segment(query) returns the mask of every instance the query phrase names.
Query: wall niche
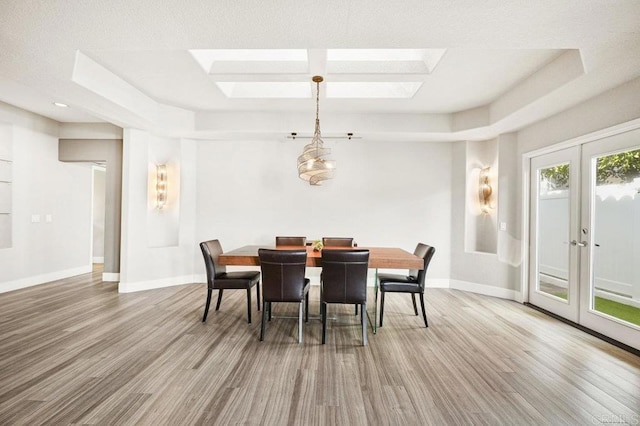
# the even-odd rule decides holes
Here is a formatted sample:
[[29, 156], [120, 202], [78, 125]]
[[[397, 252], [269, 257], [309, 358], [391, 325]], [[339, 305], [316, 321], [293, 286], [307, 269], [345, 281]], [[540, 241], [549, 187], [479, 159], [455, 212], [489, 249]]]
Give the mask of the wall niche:
[[466, 170], [465, 251], [472, 252], [497, 254], [497, 229], [498, 171], [498, 141], [494, 139], [486, 141], [467, 141], [466, 146]]

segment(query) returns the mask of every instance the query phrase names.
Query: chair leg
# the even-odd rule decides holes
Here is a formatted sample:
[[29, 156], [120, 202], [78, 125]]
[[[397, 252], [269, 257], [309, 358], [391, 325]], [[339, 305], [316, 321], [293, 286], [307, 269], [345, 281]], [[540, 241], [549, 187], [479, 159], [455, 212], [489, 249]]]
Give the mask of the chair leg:
[[380, 319], [379, 326], [382, 327], [383, 325], [384, 306], [385, 292], [383, 291], [381, 291], [380, 313]]
[[249, 325], [251, 322], [251, 312], [252, 308], [251, 301], [251, 288], [248, 288], [247, 291], [247, 304], [248, 320]]
[[302, 337], [303, 317], [303, 301], [301, 301], [299, 305], [299, 314], [298, 323], [299, 321], [298, 328], [298, 343], [302, 343], [303, 335]]
[[[364, 314], [362, 314], [361, 317], [362, 330], [363, 346], [367, 346], [368, 341], [367, 340], [367, 325]], [[361, 311], [362, 313], [366, 312], [366, 303], [362, 303], [364, 304], [361, 304]]]
[[428, 327], [428, 325], [426, 313], [425, 309], [424, 298], [423, 293], [420, 293], [420, 299], [423, 317], [425, 325], [425, 327]]
[[412, 299], [415, 315], [418, 316], [418, 311], [416, 303], [415, 294], [416, 293], [411, 293]]
[[263, 302], [262, 318], [261, 325], [260, 337], [260, 341], [263, 341], [264, 337], [265, 329], [265, 320], [267, 308], [267, 304], [271, 302]]
[[223, 289], [219, 289], [217, 301], [215, 310], [218, 311], [220, 306], [221, 301], [223, 293]]
[[268, 321], [271, 321], [272, 317], [272, 302], [268, 302]]
[[325, 302], [321, 302], [321, 306], [322, 324], [322, 344], [326, 344], [326, 335], [327, 315], [327, 303]]
[[355, 309], [355, 314], [357, 317], [358, 313], [358, 304], [356, 304], [354, 305]]
[[308, 323], [309, 321], [309, 294], [308, 292], [305, 296], [305, 322]]
[[260, 282], [259, 280], [256, 284], [257, 302], [257, 310], [260, 311], [260, 304], [261, 306], [260, 298], [261, 294], [260, 293]]
[[207, 317], [208, 312], [210, 305], [212, 293], [212, 289], [208, 287], [207, 292], [207, 298], [203, 317], [202, 322], [205, 322]]

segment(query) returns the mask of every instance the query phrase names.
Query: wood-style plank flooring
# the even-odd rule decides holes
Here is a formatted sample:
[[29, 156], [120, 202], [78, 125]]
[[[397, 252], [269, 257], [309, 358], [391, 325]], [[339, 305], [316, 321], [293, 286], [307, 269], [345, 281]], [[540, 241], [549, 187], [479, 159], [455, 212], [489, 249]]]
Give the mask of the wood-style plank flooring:
[[[320, 345], [321, 325], [316, 319], [305, 326], [303, 344], [297, 344], [297, 320], [276, 318], [268, 325], [264, 343], [258, 340], [260, 316], [253, 306], [254, 324], [246, 324], [246, 292], [225, 292], [220, 312], [210, 311], [207, 323], [200, 323], [206, 292], [204, 283], [119, 295], [115, 284], [101, 282], [98, 272], [0, 295], [0, 424], [110, 424], [183, 425], [198, 424], [323, 425], [568, 424], [638, 424], [640, 420], [640, 358], [515, 302], [451, 290], [428, 289], [426, 296], [430, 328], [424, 329], [420, 316], [415, 316], [408, 295], [387, 295], [384, 326], [377, 335], [369, 334], [369, 346], [362, 347], [358, 320], [353, 314], [353, 306], [331, 306], [330, 311], [338, 319], [330, 322], [327, 345]], [[297, 305], [274, 305], [274, 314], [297, 314]], [[311, 309], [318, 313], [318, 290], [313, 287]]]

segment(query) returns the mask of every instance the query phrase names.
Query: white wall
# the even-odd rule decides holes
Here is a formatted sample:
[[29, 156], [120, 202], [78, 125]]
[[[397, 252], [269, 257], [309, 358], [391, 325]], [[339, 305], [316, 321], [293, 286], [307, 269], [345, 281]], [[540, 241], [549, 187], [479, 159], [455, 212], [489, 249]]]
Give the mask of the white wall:
[[[196, 217], [196, 143], [192, 141], [158, 137], [147, 132], [133, 129], [124, 129], [123, 156], [122, 242], [119, 292], [126, 292], [194, 282], [194, 260], [197, 247], [194, 236]], [[179, 208], [179, 228], [165, 227], [162, 219], [151, 223], [149, 214], [155, 207], [149, 205], [149, 172], [158, 160], [158, 153], [165, 152], [166, 145], [172, 145], [178, 149], [177, 157], [165, 160], [172, 162], [180, 173], [178, 182], [169, 178], [169, 191], [179, 191]], [[177, 244], [169, 246], [151, 247], [157, 239], [165, 241], [164, 237], [156, 239], [151, 233], [161, 234], [178, 232]]]
[[[419, 241], [436, 247], [436, 254], [431, 264], [427, 279], [448, 279], [450, 267], [451, 185], [451, 143], [387, 143], [362, 140], [324, 142], [326, 146], [332, 148], [332, 156], [337, 162], [336, 178], [318, 187], [312, 187], [297, 177], [296, 160], [307, 140], [285, 141], [264, 140], [260, 141], [203, 141], [198, 143], [197, 180], [197, 242], [218, 238], [226, 251], [248, 244], [274, 244], [275, 235], [303, 235], [312, 240], [328, 236], [353, 236], [359, 246], [397, 246], [412, 252]], [[204, 274], [204, 267], [199, 256], [195, 273]]]
[[[0, 122], [12, 126], [13, 150], [12, 248], [0, 249], [0, 291], [7, 291], [91, 271], [90, 249], [91, 217], [91, 170], [89, 166], [58, 162], [58, 123], [0, 102]], [[32, 223], [32, 215], [39, 215], [40, 223]], [[46, 221], [47, 215], [51, 215], [51, 222]]]

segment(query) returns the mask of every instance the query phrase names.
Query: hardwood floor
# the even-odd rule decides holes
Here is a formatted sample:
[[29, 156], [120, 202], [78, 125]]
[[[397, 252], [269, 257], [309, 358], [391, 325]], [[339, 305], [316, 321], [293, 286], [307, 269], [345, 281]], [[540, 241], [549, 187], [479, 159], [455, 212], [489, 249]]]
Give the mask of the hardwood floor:
[[[115, 284], [101, 282], [99, 272], [0, 295], [0, 424], [248, 424], [281, 425], [367, 424], [378, 425], [509, 424], [585, 424], [640, 423], [640, 358], [515, 302], [451, 290], [429, 289], [426, 298], [430, 328], [423, 328], [421, 316], [414, 316], [409, 296], [389, 294], [385, 306], [385, 326], [375, 335], [369, 333], [369, 346], [361, 347], [360, 326], [351, 306], [329, 306], [339, 320], [330, 321], [326, 345], [320, 345], [321, 323], [315, 320], [304, 326], [304, 344], [297, 344], [297, 320], [275, 318], [268, 324], [264, 343], [258, 341], [260, 318], [254, 307], [254, 323], [246, 323], [246, 292], [226, 292], [219, 312], [211, 311], [206, 324], [200, 322], [206, 294], [204, 283], [119, 295]], [[274, 314], [297, 314], [297, 305], [274, 306]], [[313, 287], [311, 310], [318, 313], [318, 291]]]

